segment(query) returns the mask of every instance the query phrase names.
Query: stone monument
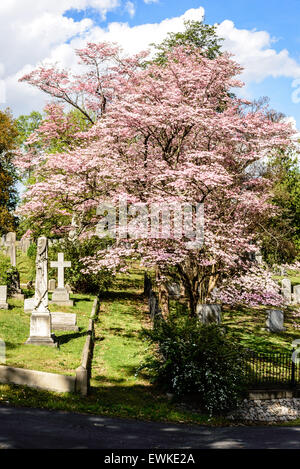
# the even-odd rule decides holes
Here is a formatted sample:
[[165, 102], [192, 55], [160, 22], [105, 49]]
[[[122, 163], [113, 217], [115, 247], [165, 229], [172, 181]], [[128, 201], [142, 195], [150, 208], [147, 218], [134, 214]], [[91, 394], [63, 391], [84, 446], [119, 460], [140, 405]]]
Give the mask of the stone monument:
[[54, 262], [51, 262], [50, 267], [58, 269], [58, 285], [54, 292], [53, 292], [51, 304], [53, 303], [62, 306], [73, 306], [74, 302], [70, 299], [70, 295], [65, 287], [64, 282], [64, 269], [71, 267], [71, 261], [64, 261], [64, 254], [59, 252], [58, 257], [58, 261]]
[[56, 346], [55, 337], [51, 335], [51, 315], [48, 306], [48, 241], [46, 237], [39, 237], [37, 245], [36, 270], [35, 292], [34, 303], [34, 308], [31, 316], [30, 327], [30, 336], [26, 343], [29, 345], [37, 345]]

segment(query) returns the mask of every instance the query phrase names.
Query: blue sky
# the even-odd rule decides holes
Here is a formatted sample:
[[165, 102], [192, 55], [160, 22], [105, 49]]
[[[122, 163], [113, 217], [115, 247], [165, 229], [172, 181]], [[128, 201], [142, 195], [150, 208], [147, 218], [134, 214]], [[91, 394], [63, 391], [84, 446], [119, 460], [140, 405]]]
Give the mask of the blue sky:
[[[236, 28], [241, 29], [264, 31], [268, 32], [274, 41], [271, 46], [279, 53], [283, 49], [287, 49], [289, 56], [300, 62], [300, 0], [291, 0], [284, 2], [277, 0], [194, 0], [177, 1], [165, 0], [147, 4], [142, 0], [132, 1], [136, 13], [131, 17], [124, 8], [124, 4], [112, 12], [108, 13], [104, 21], [96, 11], [91, 9], [80, 12], [73, 10], [68, 11], [66, 15], [73, 18], [77, 21], [85, 17], [92, 17], [102, 28], [112, 22], [128, 22], [130, 26], [141, 25], [147, 23], [158, 23], [167, 18], [178, 17], [184, 14], [187, 10], [201, 6], [205, 8], [205, 22], [210, 24], [221, 23], [225, 20], [232, 20]], [[247, 83], [247, 95], [251, 98], [257, 98], [261, 96], [270, 96], [272, 107], [296, 118], [297, 126], [300, 127], [300, 102], [293, 102], [292, 95], [300, 86], [292, 86], [294, 80], [289, 77], [270, 77], [257, 83], [253, 82]]]
[[73, 50], [88, 41], [101, 41], [106, 40], [119, 42], [129, 54], [135, 52], [140, 48], [146, 48], [150, 42], [160, 42], [169, 31], [177, 31], [183, 28], [183, 19], [201, 19], [205, 11], [205, 22], [211, 24], [220, 23], [219, 32], [225, 39], [224, 48], [235, 54], [236, 60], [244, 66], [245, 72], [242, 77], [246, 84], [243, 94], [250, 99], [266, 96], [270, 97], [272, 107], [294, 117], [300, 130], [300, 0], [291, 0], [284, 2], [277, 0], [187, 0], [181, 1], [161, 0], [54, 0], [6, 0], [0, 3], [0, 41], [7, 46], [2, 49], [0, 57], [0, 79], [4, 79], [6, 90], [6, 104], [11, 107], [15, 115], [44, 107], [45, 97], [23, 84], [18, 83], [18, 78], [42, 62], [58, 62], [64, 66], [73, 67], [75, 63], [72, 57]]
[[[77, 20], [86, 17], [91, 17], [103, 27], [111, 22], [127, 22], [132, 26], [141, 25], [145, 23], [159, 23], [166, 18], [179, 17], [187, 10], [201, 6], [205, 8], [205, 22], [211, 24], [220, 23], [227, 19], [232, 20], [237, 28], [242, 29], [267, 31], [274, 40], [272, 46], [278, 53], [283, 49], [287, 49], [291, 57], [300, 63], [300, 0], [291, 0], [284, 2], [277, 0], [195, 0], [176, 1], [168, 0], [161, 0], [157, 2], [147, 4], [142, 0], [132, 1], [136, 11], [133, 17], [128, 14], [123, 5], [114, 12], [109, 12], [105, 20], [101, 19], [101, 16], [91, 9], [81, 12], [70, 10], [65, 14]], [[300, 127], [300, 103], [294, 103], [291, 98], [292, 93], [299, 87], [293, 88], [291, 79], [282, 77], [275, 78], [271, 77], [265, 79], [261, 82], [248, 84], [248, 94], [250, 98], [257, 98], [261, 96], [270, 96], [271, 104], [274, 108], [294, 117], [297, 122], [297, 126]]]

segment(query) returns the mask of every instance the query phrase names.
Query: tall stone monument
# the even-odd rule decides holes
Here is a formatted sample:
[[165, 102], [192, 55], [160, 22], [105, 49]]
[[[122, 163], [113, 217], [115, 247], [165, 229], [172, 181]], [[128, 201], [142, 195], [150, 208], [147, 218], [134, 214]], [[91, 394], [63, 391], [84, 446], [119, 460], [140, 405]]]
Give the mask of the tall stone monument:
[[56, 346], [55, 337], [51, 335], [51, 315], [48, 306], [48, 241], [46, 237], [39, 237], [37, 245], [36, 270], [35, 292], [34, 303], [34, 308], [31, 316], [30, 329], [30, 336], [26, 343], [29, 345], [39, 345]]
[[22, 293], [20, 286], [20, 278], [19, 273], [16, 268], [16, 234], [15, 232], [11, 232], [6, 235], [5, 247], [6, 245], [6, 252], [7, 254], [10, 258], [11, 265], [15, 268], [12, 277], [11, 281], [10, 290], [12, 293], [12, 297], [15, 298], [19, 299], [24, 300], [24, 296]]
[[71, 261], [64, 261], [64, 253], [58, 253], [58, 261], [51, 262], [50, 267], [58, 269], [58, 285], [54, 292], [53, 291], [52, 299], [51, 303], [54, 303], [61, 306], [73, 306], [73, 302], [70, 298], [70, 295], [64, 284], [64, 269], [71, 267]]

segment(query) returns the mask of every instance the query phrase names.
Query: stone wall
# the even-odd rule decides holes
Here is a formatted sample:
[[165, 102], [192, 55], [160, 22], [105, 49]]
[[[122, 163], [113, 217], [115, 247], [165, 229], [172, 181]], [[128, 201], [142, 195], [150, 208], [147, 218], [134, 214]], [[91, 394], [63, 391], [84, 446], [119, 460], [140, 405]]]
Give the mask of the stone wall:
[[281, 398], [279, 399], [245, 399], [239, 408], [227, 416], [230, 420], [250, 422], [278, 422], [294, 420], [300, 418], [300, 398]]

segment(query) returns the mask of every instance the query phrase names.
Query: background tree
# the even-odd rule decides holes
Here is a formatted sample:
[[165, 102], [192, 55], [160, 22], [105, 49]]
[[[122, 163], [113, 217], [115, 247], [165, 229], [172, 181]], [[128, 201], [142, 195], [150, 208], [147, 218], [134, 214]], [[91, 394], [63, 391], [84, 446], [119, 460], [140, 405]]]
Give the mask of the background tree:
[[167, 37], [159, 44], [151, 44], [157, 51], [154, 59], [156, 63], [163, 64], [167, 62], [167, 54], [175, 48], [180, 46], [184, 47], [188, 47], [192, 50], [195, 49], [199, 53], [208, 58], [213, 59], [221, 54], [221, 43], [224, 40], [217, 35], [217, 26], [205, 24], [200, 21], [187, 20], [183, 22], [186, 29], [182, 32], [172, 33], [174, 32], [168, 33]]
[[13, 230], [16, 228], [16, 220], [13, 214], [17, 201], [17, 192], [16, 188], [17, 176], [15, 168], [13, 164], [13, 153], [16, 146], [16, 141], [18, 133], [16, 124], [9, 110], [4, 111], [0, 111], [0, 235]]

